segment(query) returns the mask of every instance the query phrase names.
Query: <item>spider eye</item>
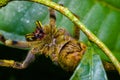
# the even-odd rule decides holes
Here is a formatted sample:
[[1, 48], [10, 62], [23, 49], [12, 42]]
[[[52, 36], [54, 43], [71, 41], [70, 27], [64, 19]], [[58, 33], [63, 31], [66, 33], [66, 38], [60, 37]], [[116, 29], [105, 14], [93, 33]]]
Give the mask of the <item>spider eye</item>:
[[41, 29], [36, 29], [35, 33], [34, 31], [34, 36], [38, 39], [39, 39], [43, 38], [44, 34], [43, 30]]

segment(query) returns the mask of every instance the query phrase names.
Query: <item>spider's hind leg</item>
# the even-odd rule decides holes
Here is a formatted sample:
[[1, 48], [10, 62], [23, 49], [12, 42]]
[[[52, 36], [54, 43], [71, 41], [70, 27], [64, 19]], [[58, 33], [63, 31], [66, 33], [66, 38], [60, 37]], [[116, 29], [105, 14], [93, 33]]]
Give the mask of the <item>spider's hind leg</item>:
[[5, 60], [0, 60], [0, 66], [9, 67], [15, 68], [18, 69], [23, 69], [27, 67], [35, 58], [35, 54], [31, 51], [30, 51], [27, 56], [23, 62], [19, 62], [12, 60], [7, 60], [3, 59]]

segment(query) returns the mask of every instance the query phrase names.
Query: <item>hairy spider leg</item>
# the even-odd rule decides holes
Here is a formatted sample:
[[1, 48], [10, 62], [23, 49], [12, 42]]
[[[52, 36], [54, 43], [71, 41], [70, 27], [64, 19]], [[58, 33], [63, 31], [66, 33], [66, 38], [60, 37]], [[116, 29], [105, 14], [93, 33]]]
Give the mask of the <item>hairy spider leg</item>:
[[17, 48], [15, 47], [20, 48], [29, 48], [28, 42], [24, 41], [18, 41], [7, 39], [6, 40], [4, 36], [0, 34], [0, 43], [1, 41], [4, 45], [13, 47]]
[[[74, 31], [73, 35], [75, 36], [73, 36], [76, 40], [80, 40], [80, 28], [76, 25], [74, 23]], [[78, 18], [79, 20], [79, 18], [76, 14], [72, 13]]]
[[55, 10], [51, 8], [49, 8], [49, 10], [50, 16], [49, 14], [50, 20], [50, 26], [55, 27], [56, 21], [56, 19]]
[[80, 28], [76, 25], [74, 23], [74, 35], [73, 33], [74, 36], [73, 37], [77, 40], [81, 39], [80, 38]]
[[[29, 63], [31, 63], [34, 59], [34, 53], [35, 51], [34, 50], [30, 50], [27, 56], [23, 62], [19, 62], [12, 60], [8, 60], [2, 59], [4, 60], [0, 60], [0, 66], [11, 67], [21, 69], [27, 67]], [[29, 48], [30, 47], [28, 43], [29, 42], [21, 41], [7, 40], [5, 39], [3, 35], [0, 34], [0, 40], [4, 45], [13, 47], [24, 48]]]
[[55, 29], [56, 27], [56, 19], [55, 10], [51, 8], [47, 8], [49, 9], [49, 13], [50, 21], [49, 23], [51, 28], [51, 35], [55, 32], [53, 31], [57, 29]]
[[3, 59], [5, 60], [0, 60], [0, 66], [9, 67], [20, 69], [22, 69], [26, 68], [33, 60], [34, 62], [35, 56], [33, 52], [35, 51], [32, 50], [30, 51], [29, 52], [27, 56], [23, 62], [19, 62], [12, 60], [7, 60]]

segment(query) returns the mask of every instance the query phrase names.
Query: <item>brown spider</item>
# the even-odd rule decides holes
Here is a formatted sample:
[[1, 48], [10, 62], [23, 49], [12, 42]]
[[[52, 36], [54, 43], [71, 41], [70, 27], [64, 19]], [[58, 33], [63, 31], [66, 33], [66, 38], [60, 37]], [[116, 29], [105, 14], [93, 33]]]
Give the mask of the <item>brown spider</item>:
[[68, 32], [64, 29], [60, 28], [61, 29], [57, 29], [55, 24], [56, 20], [55, 11], [53, 9], [49, 8], [50, 16], [50, 23], [48, 25], [42, 26], [40, 22], [38, 21], [36, 21], [36, 27], [35, 31], [25, 36], [26, 40], [27, 41], [20, 41], [8, 40], [3, 37], [5, 36], [0, 35], [0, 41], [5, 45], [13, 47], [24, 48], [30, 48], [30, 51], [29, 51], [27, 56], [23, 62], [19, 62], [12, 60], [0, 60], [0, 66], [11, 67], [15, 68], [20, 69], [26, 68], [35, 58], [35, 54], [42, 54], [51, 59], [53, 63], [54, 63], [61, 66], [64, 69], [68, 71], [73, 71], [76, 67], [81, 59], [83, 55], [86, 50], [86, 46], [81, 42], [78, 41], [79, 37], [79, 30], [77, 26], [75, 24], [75, 32], [78, 34], [75, 34], [74, 38], [70, 36]]

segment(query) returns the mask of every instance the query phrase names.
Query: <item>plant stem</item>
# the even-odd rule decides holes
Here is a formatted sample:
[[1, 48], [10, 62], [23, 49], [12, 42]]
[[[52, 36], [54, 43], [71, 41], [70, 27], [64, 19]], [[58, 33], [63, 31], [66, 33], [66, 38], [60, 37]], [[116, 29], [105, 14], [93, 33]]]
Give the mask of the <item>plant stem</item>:
[[99, 46], [109, 58], [112, 62], [118, 71], [120, 75], [120, 63], [119, 62], [109, 49], [110, 48], [107, 48], [105, 44], [96, 37], [91, 31], [86, 28], [84, 24], [83, 24], [78, 20], [79, 19], [75, 17], [74, 14], [73, 14], [66, 8], [62, 6], [60, 6], [60, 5], [53, 2], [49, 0], [29, 0], [31, 1], [39, 3], [50, 7], [55, 9], [56, 10], [60, 12], [67, 17], [76, 25], [86, 34], [90, 41], [94, 42], [94, 43], [98, 45], [96, 46]]

